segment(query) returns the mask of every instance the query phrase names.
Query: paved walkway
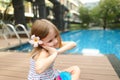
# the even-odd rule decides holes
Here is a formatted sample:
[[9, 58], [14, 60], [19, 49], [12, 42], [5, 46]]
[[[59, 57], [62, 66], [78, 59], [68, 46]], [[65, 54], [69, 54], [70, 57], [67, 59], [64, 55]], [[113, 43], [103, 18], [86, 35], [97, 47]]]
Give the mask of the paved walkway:
[[[5, 38], [0, 38], [0, 49], [9, 47], [13, 46], [18, 45], [20, 44], [19, 40], [16, 38], [10, 38], [7, 40], [3, 39]], [[28, 41], [28, 39], [26, 38], [22, 38], [21, 41], [21, 43], [24, 43]]]

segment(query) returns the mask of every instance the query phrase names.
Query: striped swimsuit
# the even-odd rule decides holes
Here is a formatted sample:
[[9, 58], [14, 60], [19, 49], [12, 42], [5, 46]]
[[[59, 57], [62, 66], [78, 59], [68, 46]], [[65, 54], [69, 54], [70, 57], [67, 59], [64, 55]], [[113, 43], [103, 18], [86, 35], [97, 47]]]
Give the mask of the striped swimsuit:
[[54, 80], [59, 74], [59, 72], [53, 68], [53, 64], [45, 71], [43, 73], [39, 74], [38, 75], [35, 71], [35, 60], [31, 58], [30, 61], [30, 66], [31, 64], [28, 76], [28, 80]]

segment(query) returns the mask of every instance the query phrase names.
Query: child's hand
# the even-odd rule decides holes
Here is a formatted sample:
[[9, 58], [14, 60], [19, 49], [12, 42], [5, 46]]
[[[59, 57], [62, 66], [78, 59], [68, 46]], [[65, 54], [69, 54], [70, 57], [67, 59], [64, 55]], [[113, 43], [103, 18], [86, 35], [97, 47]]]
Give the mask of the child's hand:
[[46, 50], [47, 50], [49, 54], [53, 54], [56, 53], [57, 54], [58, 53], [57, 49], [52, 47], [46, 46], [41, 46]]

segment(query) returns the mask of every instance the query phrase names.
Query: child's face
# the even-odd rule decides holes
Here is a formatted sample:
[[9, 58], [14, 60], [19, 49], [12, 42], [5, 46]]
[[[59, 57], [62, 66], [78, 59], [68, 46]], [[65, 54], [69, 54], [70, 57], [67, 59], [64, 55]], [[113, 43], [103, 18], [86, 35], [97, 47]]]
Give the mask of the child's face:
[[51, 47], [58, 48], [59, 46], [58, 42], [59, 44], [59, 42], [57, 38], [58, 36], [55, 31], [55, 30], [51, 28], [48, 35], [43, 39], [42, 38], [43, 44], [43, 45]]

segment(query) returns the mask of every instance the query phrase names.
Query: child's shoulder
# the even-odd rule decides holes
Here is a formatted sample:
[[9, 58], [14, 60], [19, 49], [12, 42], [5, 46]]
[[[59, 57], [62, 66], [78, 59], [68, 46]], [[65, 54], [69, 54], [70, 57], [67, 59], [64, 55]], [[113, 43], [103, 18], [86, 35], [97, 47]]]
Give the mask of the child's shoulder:
[[38, 58], [36, 59], [40, 59], [45, 58], [49, 56], [49, 54], [46, 50], [42, 49], [39, 53]]

